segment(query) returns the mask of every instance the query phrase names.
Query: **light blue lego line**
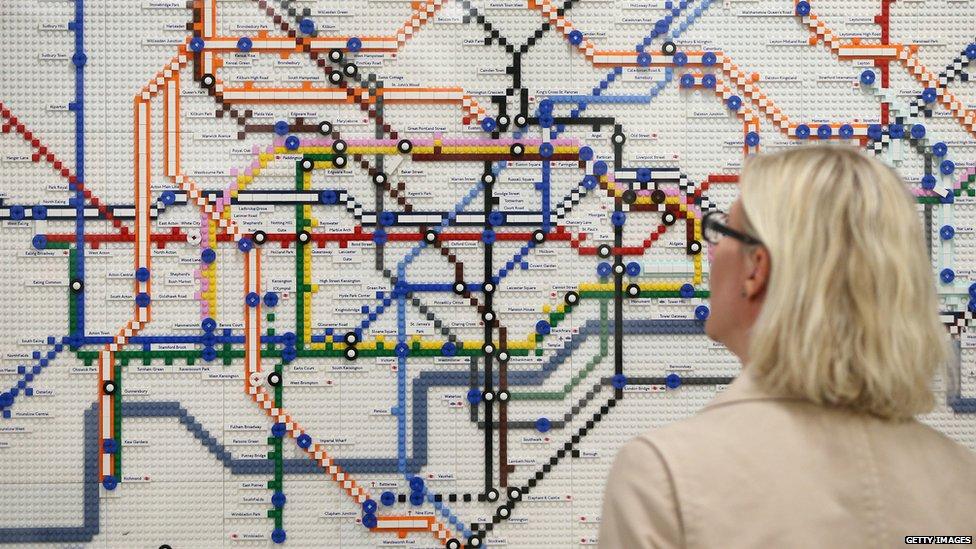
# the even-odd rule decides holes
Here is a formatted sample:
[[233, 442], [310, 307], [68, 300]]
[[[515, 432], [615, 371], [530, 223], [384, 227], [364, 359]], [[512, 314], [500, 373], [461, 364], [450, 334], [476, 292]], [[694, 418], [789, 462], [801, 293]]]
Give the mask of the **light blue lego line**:
[[[406, 282], [406, 268], [427, 246], [426, 241], [421, 241], [411, 249], [397, 265], [398, 280], [394, 290], [397, 301], [397, 351], [398, 361], [397, 384], [397, 405], [392, 411], [397, 418], [398, 468], [409, 483], [411, 477], [407, 470], [406, 443], [406, 402], [407, 356], [409, 351], [406, 342], [406, 301], [405, 292], [400, 290]], [[447, 227], [484, 189], [484, 183], [479, 181], [462, 199], [439, 225], [433, 229], [437, 234]], [[471, 531], [465, 526], [466, 522], [459, 519], [441, 502], [435, 502], [433, 493], [424, 487], [424, 496], [435, 505], [435, 509], [443, 515], [453, 525], [462, 530], [466, 538], [471, 536]], [[500, 170], [496, 168], [492, 171], [497, 175]]]
[[[573, 110], [570, 117], [577, 118], [584, 109], [587, 103], [616, 103], [647, 104], [651, 103], [673, 78], [673, 70], [670, 66], [665, 68], [665, 78], [654, 86], [647, 95], [637, 95], [631, 94], [615, 96], [608, 96], [602, 95], [601, 90], [605, 90], [622, 72], [622, 68], [616, 67], [610, 71], [594, 88], [593, 94], [587, 95], [556, 95], [547, 97], [555, 103], [580, 103], [581, 108]], [[700, 6], [694, 9], [687, 19], [680, 23], [677, 29], [670, 33], [671, 38], [677, 38], [682, 34], [709, 8], [713, 0], [704, 0]], [[657, 36], [664, 34], [653, 30], [645, 39], [634, 47], [641, 53], [645, 46], [649, 46]], [[681, 1], [678, 8], [673, 8], [671, 14], [665, 17], [669, 24], [687, 8], [688, 2]]]

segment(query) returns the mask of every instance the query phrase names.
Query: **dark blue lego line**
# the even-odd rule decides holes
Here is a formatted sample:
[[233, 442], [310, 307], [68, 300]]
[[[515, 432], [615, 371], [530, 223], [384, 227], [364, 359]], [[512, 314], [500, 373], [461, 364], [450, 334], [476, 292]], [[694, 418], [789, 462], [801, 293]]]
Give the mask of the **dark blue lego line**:
[[78, 526], [0, 528], [0, 544], [7, 543], [23, 544], [34, 543], [67, 543], [90, 542], [99, 531], [99, 509], [98, 493], [99, 487], [98, 476], [97, 411], [95, 403], [83, 412], [83, 435], [82, 524]]
[[550, 208], [551, 180], [551, 161], [545, 159], [541, 164], [542, 180], [538, 188], [541, 194], [541, 205], [540, 209], [542, 214], [541, 230], [548, 235], [551, 229], [551, 212]]
[[[84, 217], [85, 199], [82, 187], [85, 182], [85, 121], [84, 68], [88, 59], [84, 49], [84, 0], [75, 0], [75, 13], [73, 22], [69, 23], [69, 28], [74, 32], [75, 46], [72, 61], [75, 67], [75, 98], [69, 109], [75, 113], [75, 174], [78, 183], [75, 189], [74, 205], [76, 209], [76, 237], [75, 272], [77, 277], [83, 281], [85, 277], [85, 221]], [[85, 301], [84, 292], [78, 292], [70, 298], [75, 300], [77, 320], [76, 325], [77, 329], [73, 336], [80, 337], [85, 334]]]
[[949, 384], [946, 393], [946, 404], [956, 413], [961, 413], [972, 414], [976, 413], [976, 397], [961, 397], [961, 342], [953, 339], [955, 369], [950, 365], [951, 369], [948, 376]]
[[[83, 526], [65, 527], [0, 528], [0, 543], [87, 542], [98, 532], [97, 429], [96, 409], [94, 405], [84, 412], [84, 469]], [[229, 451], [177, 402], [127, 402], [122, 403], [123, 418], [149, 417], [157, 418], [174, 417], [232, 474], [268, 475], [274, 472], [274, 461], [263, 459], [234, 459]], [[455, 386], [467, 387], [470, 371], [424, 371], [413, 382], [413, 457], [406, 459], [407, 474], [415, 474], [426, 465], [428, 450], [427, 422], [428, 390], [432, 387]], [[537, 371], [509, 371], [509, 385], [541, 385], [592, 333], [599, 331], [599, 320], [589, 320]], [[628, 334], [653, 335], [699, 335], [703, 333], [703, 323], [691, 320], [624, 320], [624, 331]], [[401, 464], [398, 458], [355, 458], [335, 460], [348, 473], [376, 474], [398, 472]], [[284, 474], [317, 474], [322, 471], [314, 461], [304, 458], [283, 459]], [[965, 398], [955, 395], [946, 399], [957, 413], [976, 413], [976, 398]]]

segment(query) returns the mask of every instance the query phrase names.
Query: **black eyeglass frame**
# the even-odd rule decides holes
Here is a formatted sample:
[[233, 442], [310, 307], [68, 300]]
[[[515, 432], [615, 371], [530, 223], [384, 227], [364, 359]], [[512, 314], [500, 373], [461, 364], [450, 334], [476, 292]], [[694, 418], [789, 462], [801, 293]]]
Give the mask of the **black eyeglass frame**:
[[702, 220], [702, 228], [703, 238], [712, 245], [718, 243], [709, 239], [705, 236], [709, 229], [713, 230], [721, 234], [735, 239], [747, 245], [763, 245], [762, 241], [749, 235], [731, 228], [718, 220], [719, 215], [728, 215], [720, 210], [713, 210], [705, 215]]

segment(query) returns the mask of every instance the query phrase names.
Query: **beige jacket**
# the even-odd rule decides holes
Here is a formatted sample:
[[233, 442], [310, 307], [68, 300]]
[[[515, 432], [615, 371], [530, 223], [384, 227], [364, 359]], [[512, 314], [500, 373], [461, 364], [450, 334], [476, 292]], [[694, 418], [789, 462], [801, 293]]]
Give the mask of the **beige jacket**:
[[607, 482], [599, 534], [600, 548], [686, 547], [691, 548], [862, 548], [903, 546], [907, 535], [976, 535], [976, 455], [935, 430], [916, 421], [896, 423], [845, 411], [821, 407], [798, 399], [769, 395], [757, 386], [751, 375], [743, 373], [696, 416], [631, 439], [618, 453]]

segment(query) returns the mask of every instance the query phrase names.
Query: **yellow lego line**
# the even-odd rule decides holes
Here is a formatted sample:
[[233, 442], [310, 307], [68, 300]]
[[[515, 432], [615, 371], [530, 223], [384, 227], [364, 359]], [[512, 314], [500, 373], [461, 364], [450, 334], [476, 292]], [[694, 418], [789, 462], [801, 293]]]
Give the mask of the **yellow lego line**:
[[[203, 274], [208, 281], [208, 290], [202, 293], [208, 304], [211, 318], [217, 319], [217, 279], [216, 274], [217, 266], [217, 262], [214, 262], [203, 269]], [[208, 226], [207, 242], [209, 247], [215, 251], [217, 248], [217, 223], [212, 218], [208, 218], [207, 222]]]

